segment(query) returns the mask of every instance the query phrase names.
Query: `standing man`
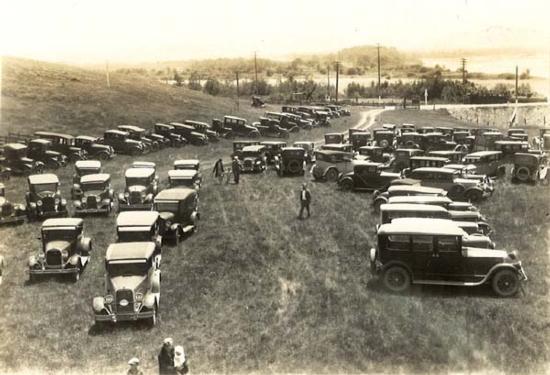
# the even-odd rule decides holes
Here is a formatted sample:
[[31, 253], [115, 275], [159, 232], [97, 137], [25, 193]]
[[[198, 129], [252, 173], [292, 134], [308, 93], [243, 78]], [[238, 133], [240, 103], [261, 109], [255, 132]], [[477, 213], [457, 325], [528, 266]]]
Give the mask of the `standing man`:
[[165, 338], [162, 347], [158, 356], [159, 374], [162, 375], [172, 374], [176, 374], [176, 370], [174, 365], [174, 361], [175, 351], [172, 338]]
[[234, 183], [237, 184], [239, 184], [240, 175], [241, 171], [241, 165], [237, 156], [235, 156], [232, 163], [232, 171], [234, 179]]
[[224, 173], [224, 169], [223, 162], [221, 158], [219, 158], [216, 162], [213, 169], [213, 173], [214, 177], [218, 179], [218, 183], [222, 185]]
[[133, 357], [133, 358], [129, 360], [128, 364], [130, 367], [127, 372], [128, 375], [143, 375], [143, 373], [139, 368], [139, 359], [135, 357]]
[[311, 194], [309, 190], [307, 188], [307, 183], [302, 184], [302, 189], [300, 192], [300, 202], [301, 206], [299, 214], [299, 219], [303, 219], [303, 212], [305, 208], [307, 211], [308, 219], [310, 216], [310, 210]]

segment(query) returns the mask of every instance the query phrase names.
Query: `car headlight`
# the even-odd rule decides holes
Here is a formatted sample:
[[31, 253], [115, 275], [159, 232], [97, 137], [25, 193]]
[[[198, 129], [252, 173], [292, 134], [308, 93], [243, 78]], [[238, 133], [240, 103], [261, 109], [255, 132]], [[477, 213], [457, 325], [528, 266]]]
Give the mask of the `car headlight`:
[[42, 206], [43, 203], [42, 200], [39, 200], [36, 202], [37, 206]]
[[136, 293], [135, 298], [137, 302], [141, 302], [143, 299], [143, 294], [141, 293]]
[[56, 206], [57, 205], [60, 203], [60, 199], [59, 198], [55, 198], [54, 203], [55, 201]]
[[81, 200], [82, 203], [85, 203], [87, 198], [86, 197], [82, 197]]
[[96, 198], [96, 202], [99, 203], [101, 199], [99, 196], [94, 197]]
[[66, 250], [62, 250], [62, 251], [61, 253], [63, 258], [64, 258], [68, 257], [68, 251]]
[[108, 304], [112, 303], [113, 301], [114, 300], [112, 295], [106, 295], [105, 298], [105, 303]]
[[129, 192], [125, 192], [124, 195], [124, 197], [128, 198], [129, 196]]

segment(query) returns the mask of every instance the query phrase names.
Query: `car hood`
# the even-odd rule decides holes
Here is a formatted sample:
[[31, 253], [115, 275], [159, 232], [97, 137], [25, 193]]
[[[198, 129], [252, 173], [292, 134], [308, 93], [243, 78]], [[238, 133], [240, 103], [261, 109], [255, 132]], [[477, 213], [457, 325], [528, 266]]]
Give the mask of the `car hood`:
[[400, 173], [388, 172], [382, 171], [380, 174], [381, 177], [391, 177], [396, 178], [396, 179], [401, 177]]
[[93, 143], [91, 146], [92, 149], [98, 149], [105, 150], [103, 149], [110, 150], [110, 148], [109, 146], [96, 143]]
[[147, 279], [147, 275], [135, 275], [133, 276], [119, 276], [111, 278], [110, 281], [113, 288], [113, 292], [123, 289], [129, 289], [134, 291]]
[[504, 250], [499, 250], [487, 249], [467, 247], [462, 250], [463, 256], [469, 258], [487, 258], [500, 259], [504, 259], [508, 258], [508, 253]]
[[474, 186], [478, 184], [478, 182], [476, 179], [466, 178], [458, 178], [454, 180], [454, 183], [458, 184]]
[[162, 211], [164, 212], [160, 212], [159, 215], [161, 219], [161, 220], [165, 221], [169, 220], [173, 220], [175, 216], [174, 213], [167, 211]]
[[21, 158], [19, 160], [24, 163], [32, 164], [34, 161], [33, 159], [25, 157]]
[[61, 251], [66, 249], [70, 247], [70, 242], [68, 241], [61, 240], [57, 240], [55, 241], [51, 241], [46, 244], [45, 249], [46, 252], [50, 250], [59, 250]]
[[127, 189], [129, 193], [137, 192], [141, 193], [145, 192], [146, 188], [145, 186], [141, 185], [132, 185], [134, 186], [129, 186]]

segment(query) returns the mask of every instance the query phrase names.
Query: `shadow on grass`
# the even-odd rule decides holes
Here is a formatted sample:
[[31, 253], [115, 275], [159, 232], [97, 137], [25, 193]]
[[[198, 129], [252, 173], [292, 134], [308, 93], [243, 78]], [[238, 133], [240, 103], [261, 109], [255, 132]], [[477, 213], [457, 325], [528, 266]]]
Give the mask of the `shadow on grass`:
[[135, 333], [153, 330], [153, 329], [157, 328], [160, 323], [160, 315], [159, 317], [159, 321], [156, 326], [151, 326], [145, 319], [141, 320], [133, 321], [121, 321], [116, 323], [108, 322], [100, 322], [102, 323], [94, 322], [90, 327], [88, 331], [88, 336], [98, 336], [103, 334], [107, 334], [115, 332], [124, 332]]

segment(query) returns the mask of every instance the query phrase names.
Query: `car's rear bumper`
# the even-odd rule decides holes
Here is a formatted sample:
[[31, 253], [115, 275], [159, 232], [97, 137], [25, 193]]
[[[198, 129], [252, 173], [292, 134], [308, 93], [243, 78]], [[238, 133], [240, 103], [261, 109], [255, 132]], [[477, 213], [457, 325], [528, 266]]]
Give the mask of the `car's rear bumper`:
[[118, 314], [114, 313], [104, 314], [95, 314], [95, 322], [111, 322], [115, 323], [121, 321], [134, 321], [151, 318], [154, 316], [154, 310], [149, 311], [141, 312], [126, 314]]
[[132, 211], [147, 210], [151, 210], [152, 206], [152, 202], [147, 204], [134, 204], [130, 205], [126, 204], [119, 204], [119, 211]]
[[44, 275], [49, 274], [51, 275], [56, 274], [72, 274], [80, 272], [79, 268], [74, 267], [68, 268], [45, 268], [43, 265], [43, 268], [30, 268], [29, 270], [29, 274], [35, 274], [33, 275], [40, 274]]
[[105, 207], [106, 208], [86, 209], [75, 209], [75, 214], [88, 214], [105, 213], [109, 212], [109, 208]]

